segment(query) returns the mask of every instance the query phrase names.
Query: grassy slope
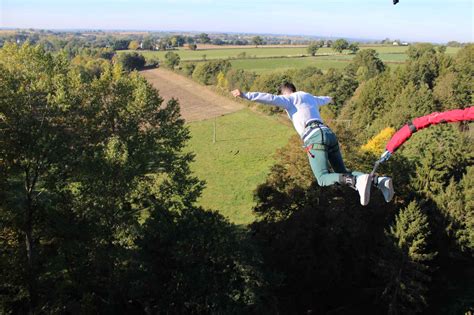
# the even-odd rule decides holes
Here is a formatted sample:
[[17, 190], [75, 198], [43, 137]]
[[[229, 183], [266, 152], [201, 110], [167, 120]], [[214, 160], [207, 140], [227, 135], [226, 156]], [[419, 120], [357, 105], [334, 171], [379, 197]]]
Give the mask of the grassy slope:
[[220, 117], [216, 119], [217, 132], [216, 143], [213, 143], [213, 131], [214, 119], [210, 120], [191, 123], [189, 125], [192, 137], [189, 144], [189, 149], [197, 155], [192, 167], [193, 172], [200, 178], [206, 180], [207, 185], [199, 204], [206, 208], [217, 210], [233, 222], [239, 224], [247, 224], [255, 220], [251, 210], [254, 204], [253, 193], [258, 184], [263, 183], [271, 167], [274, 163], [275, 151], [286, 144], [289, 138], [294, 132], [292, 128], [282, 123], [275, 117], [271, 117], [256, 113], [248, 109], [245, 109], [235, 113]]

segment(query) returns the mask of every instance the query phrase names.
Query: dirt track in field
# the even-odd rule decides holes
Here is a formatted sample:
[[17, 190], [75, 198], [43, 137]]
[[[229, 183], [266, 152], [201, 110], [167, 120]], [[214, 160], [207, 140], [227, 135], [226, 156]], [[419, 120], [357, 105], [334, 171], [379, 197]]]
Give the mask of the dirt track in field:
[[142, 75], [158, 90], [160, 95], [166, 102], [173, 97], [178, 99], [181, 107], [181, 114], [186, 121], [189, 122], [209, 119], [237, 111], [243, 108], [243, 105], [225, 97], [219, 95], [210, 89], [195, 82], [185, 77], [165, 69], [160, 68], [141, 71]]

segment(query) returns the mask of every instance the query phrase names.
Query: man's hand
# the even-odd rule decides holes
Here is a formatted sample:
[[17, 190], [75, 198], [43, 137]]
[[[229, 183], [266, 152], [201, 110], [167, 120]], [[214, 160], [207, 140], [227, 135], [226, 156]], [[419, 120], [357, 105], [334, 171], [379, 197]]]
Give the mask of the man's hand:
[[242, 96], [242, 92], [238, 89], [236, 89], [231, 92], [234, 97], [240, 97]]

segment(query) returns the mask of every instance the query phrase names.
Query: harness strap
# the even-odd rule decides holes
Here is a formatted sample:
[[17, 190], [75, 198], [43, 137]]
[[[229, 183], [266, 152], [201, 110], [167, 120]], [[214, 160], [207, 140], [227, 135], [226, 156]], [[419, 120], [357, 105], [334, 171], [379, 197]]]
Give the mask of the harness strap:
[[323, 128], [328, 128], [319, 121], [316, 120], [311, 122], [306, 125], [306, 128], [310, 128], [310, 130], [313, 129], [318, 128], [321, 133], [321, 144], [314, 143], [304, 147], [306, 152], [314, 159], [314, 154], [310, 152], [312, 151], [310, 150], [321, 150], [325, 151], [326, 150], [333, 152], [334, 150], [334, 145], [329, 148], [324, 143], [324, 135]]
[[321, 144], [311, 144], [305, 147], [304, 147], [306, 152], [313, 158], [316, 156], [309, 151], [314, 150], [322, 150], [322, 151], [326, 150], [326, 146]]
[[311, 148], [312, 150], [314, 145], [312, 144], [310, 145], [305, 147], [305, 150], [311, 157], [312, 158], [316, 157], [311, 153]]
[[319, 129], [321, 133], [321, 143], [324, 144], [324, 134], [321, 127], [321, 124], [318, 124], [317, 126]]
[[320, 133], [321, 132], [322, 137], [322, 141], [324, 144], [324, 136], [323, 129], [329, 129], [329, 127], [325, 125], [321, 122], [318, 120], [314, 120], [309, 122], [308, 122], [305, 127], [305, 129], [302, 136], [303, 141], [304, 141], [311, 135], [315, 132], [315, 129], [319, 129]]
[[339, 145], [337, 144], [329, 147], [328, 148], [328, 153], [332, 153], [338, 151], [339, 149]]

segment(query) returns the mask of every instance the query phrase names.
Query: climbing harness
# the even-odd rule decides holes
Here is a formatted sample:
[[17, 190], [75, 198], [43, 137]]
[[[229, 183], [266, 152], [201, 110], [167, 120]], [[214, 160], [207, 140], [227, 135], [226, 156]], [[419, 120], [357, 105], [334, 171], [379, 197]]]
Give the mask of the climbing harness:
[[308, 154], [313, 158], [316, 157], [311, 152], [311, 150], [324, 150], [328, 149], [328, 151], [332, 151], [333, 147], [328, 148], [326, 144], [324, 144], [324, 134], [323, 129], [330, 129], [330, 128], [323, 124], [321, 121], [317, 120], [313, 120], [308, 122], [307, 121], [303, 137], [303, 142], [307, 142], [305, 140], [310, 138], [315, 132], [319, 130], [321, 133], [321, 144], [316, 144], [314, 143], [307, 146], [303, 146], [303, 147]]

